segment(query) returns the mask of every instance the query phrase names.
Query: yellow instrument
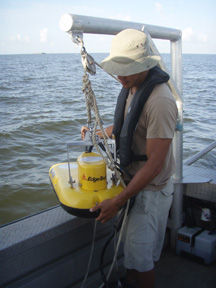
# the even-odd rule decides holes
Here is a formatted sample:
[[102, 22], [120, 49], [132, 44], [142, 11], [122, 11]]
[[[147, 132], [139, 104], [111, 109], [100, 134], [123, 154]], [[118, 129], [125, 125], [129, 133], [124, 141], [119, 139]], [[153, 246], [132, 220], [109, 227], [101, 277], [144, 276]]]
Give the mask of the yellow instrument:
[[[112, 179], [112, 172], [106, 166], [106, 164], [100, 154], [92, 152], [84, 152], [77, 158], [77, 162], [63, 163], [56, 164], [51, 167], [49, 171], [49, 175], [52, 186], [61, 205], [66, 211], [73, 215], [86, 218], [96, 218], [99, 214], [99, 210], [95, 212], [90, 212], [89, 209], [107, 199], [111, 199], [121, 193], [123, 189], [122, 184], [116, 185]], [[70, 172], [74, 183], [71, 185], [69, 177], [69, 172]]]

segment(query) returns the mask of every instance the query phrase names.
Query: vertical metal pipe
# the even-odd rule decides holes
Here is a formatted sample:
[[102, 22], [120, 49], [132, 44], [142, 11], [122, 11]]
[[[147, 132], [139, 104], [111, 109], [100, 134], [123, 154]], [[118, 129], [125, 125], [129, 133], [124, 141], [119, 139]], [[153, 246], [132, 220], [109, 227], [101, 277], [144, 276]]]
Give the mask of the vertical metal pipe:
[[176, 169], [175, 173], [173, 177], [175, 182], [175, 189], [172, 207], [171, 214], [172, 221], [171, 222], [171, 243], [172, 247], [175, 247], [176, 241], [177, 230], [181, 227], [182, 223], [183, 203], [183, 184], [180, 183], [182, 178], [183, 172], [183, 106], [182, 83], [182, 49], [181, 38], [175, 42], [171, 42], [172, 66], [172, 75], [175, 82], [178, 88], [180, 93], [181, 101], [177, 101], [178, 111], [178, 117], [177, 130], [176, 130], [173, 143], [174, 147], [174, 152], [176, 164]]
[[176, 171], [174, 175], [174, 179], [178, 179], [178, 180], [182, 179], [183, 155], [183, 105], [182, 84], [182, 49], [181, 40], [179, 40], [175, 42], [171, 42], [172, 67], [172, 76], [176, 84], [180, 94], [181, 101], [177, 101], [178, 111], [178, 115], [177, 130], [175, 134], [174, 144], [175, 150], [174, 150], [176, 162]]

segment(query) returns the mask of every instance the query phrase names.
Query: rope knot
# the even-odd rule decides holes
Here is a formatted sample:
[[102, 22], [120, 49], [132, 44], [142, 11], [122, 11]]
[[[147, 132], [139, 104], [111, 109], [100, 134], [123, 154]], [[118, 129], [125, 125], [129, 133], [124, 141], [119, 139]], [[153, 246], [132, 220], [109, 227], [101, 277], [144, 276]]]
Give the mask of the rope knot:
[[114, 171], [115, 167], [115, 164], [111, 162], [108, 164], [108, 168], [112, 171]]

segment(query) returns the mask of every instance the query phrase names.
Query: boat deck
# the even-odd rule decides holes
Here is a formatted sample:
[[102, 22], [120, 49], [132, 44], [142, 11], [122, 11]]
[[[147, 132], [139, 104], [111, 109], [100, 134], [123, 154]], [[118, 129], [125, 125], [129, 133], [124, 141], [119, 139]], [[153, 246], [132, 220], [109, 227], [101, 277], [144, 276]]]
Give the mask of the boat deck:
[[175, 250], [168, 245], [167, 247], [163, 249], [160, 260], [155, 266], [155, 273], [156, 279], [155, 288], [215, 288], [216, 278], [216, 261], [210, 265], [206, 265], [184, 257], [177, 255]]
[[174, 249], [169, 248], [165, 248], [162, 252], [161, 259], [156, 265], [155, 269], [156, 279], [156, 283], [155, 288], [184, 288], [182, 287], [189, 288], [215, 288], [216, 284], [216, 262], [210, 265], [206, 265], [196, 262], [193, 260], [182, 257], [177, 255]]
[[[205, 265], [188, 258], [183, 257], [177, 255], [175, 250], [168, 245], [163, 249], [160, 260], [155, 266], [155, 273], [156, 279], [155, 288], [215, 288], [216, 278], [216, 261], [210, 265]], [[86, 288], [90, 288], [91, 286], [86, 285]], [[71, 288], [75, 288], [72, 285]]]

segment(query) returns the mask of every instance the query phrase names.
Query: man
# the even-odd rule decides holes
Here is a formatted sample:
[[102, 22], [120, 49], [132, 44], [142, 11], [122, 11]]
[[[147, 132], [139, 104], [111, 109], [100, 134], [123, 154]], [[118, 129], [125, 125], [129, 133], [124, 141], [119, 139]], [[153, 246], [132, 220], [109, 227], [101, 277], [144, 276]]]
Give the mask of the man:
[[[162, 249], [168, 215], [172, 200], [173, 185], [170, 179], [174, 171], [174, 162], [172, 150], [172, 139], [174, 134], [177, 118], [177, 109], [175, 100], [166, 82], [170, 77], [157, 66], [161, 58], [153, 54], [150, 49], [147, 37], [144, 32], [132, 29], [126, 29], [117, 34], [112, 41], [110, 55], [100, 63], [105, 72], [117, 75], [123, 87], [118, 99], [115, 113], [114, 126], [107, 127], [106, 131], [108, 135], [114, 134], [120, 150], [120, 163], [133, 177], [129, 182], [126, 188], [115, 198], [106, 200], [94, 207], [90, 211], [102, 210], [97, 220], [104, 223], [116, 215], [119, 210], [131, 197], [136, 196], [135, 202], [128, 217], [124, 243], [124, 264], [127, 269], [126, 281], [125, 287], [153, 288], [155, 283], [154, 268], [154, 262], [158, 261]], [[83, 126], [81, 132], [83, 139], [87, 129]], [[138, 286], [126, 286], [135, 284]]]

